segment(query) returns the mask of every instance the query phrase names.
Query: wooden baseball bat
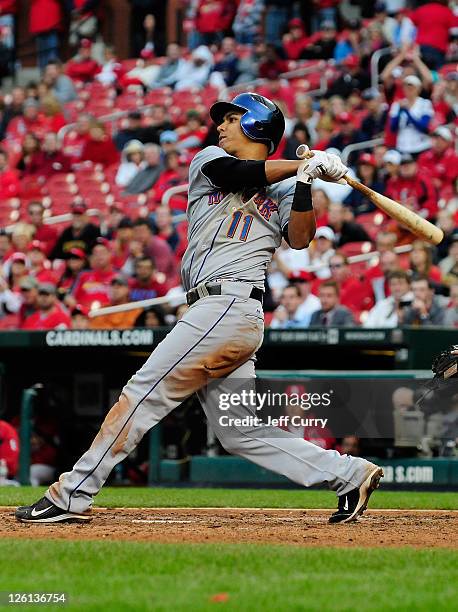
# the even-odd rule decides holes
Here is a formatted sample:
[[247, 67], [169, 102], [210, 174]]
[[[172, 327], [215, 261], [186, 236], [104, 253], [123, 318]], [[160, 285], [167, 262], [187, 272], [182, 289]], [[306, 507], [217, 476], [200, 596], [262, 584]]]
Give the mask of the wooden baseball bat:
[[[442, 241], [444, 236], [443, 231], [416, 213], [397, 202], [375, 191], [348, 175], [345, 175], [339, 182], [342, 184], [346, 183], [362, 193], [389, 216], [397, 221], [408, 229], [416, 236], [432, 244], [437, 245]], [[313, 152], [305, 145], [301, 145], [297, 148], [296, 153], [299, 159], [305, 159], [313, 157]]]

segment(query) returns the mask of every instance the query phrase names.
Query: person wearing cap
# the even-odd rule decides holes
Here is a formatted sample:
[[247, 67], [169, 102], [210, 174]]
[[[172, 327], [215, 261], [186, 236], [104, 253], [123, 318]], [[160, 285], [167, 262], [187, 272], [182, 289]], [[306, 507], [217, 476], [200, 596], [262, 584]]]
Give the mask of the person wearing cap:
[[37, 311], [24, 319], [21, 329], [27, 330], [67, 329], [71, 329], [71, 319], [67, 310], [57, 302], [57, 298], [55, 285], [51, 283], [43, 283], [38, 285]]
[[104, 166], [109, 166], [119, 162], [120, 157], [118, 152], [111, 137], [107, 132], [105, 125], [99, 122], [95, 122], [90, 128], [89, 133], [89, 137], [84, 144], [81, 155], [81, 161], [90, 161], [94, 164], [100, 164]]
[[397, 178], [399, 174], [399, 170], [401, 162], [402, 156], [396, 149], [390, 149], [386, 151], [383, 157], [383, 175], [385, 183], [392, 178]]
[[437, 213], [438, 208], [437, 201], [437, 191], [434, 186], [430, 177], [427, 173], [418, 171], [418, 165], [414, 157], [409, 154], [402, 155], [399, 170], [399, 176], [390, 178], [387, 182], [385, 190], [385, 194], [396, 201], [410, 208], [424, 217], [428, 219], [434, 219]]
[[3, 268], [3, 273], [5, 277], [7, 277], [9, 287], [12, 291], [19, 292], [20, 290], [20, 280], [28, 274], [27, 269], [27, 259], [24, 253], [16, 251], [10, 257]]
[[122, 153], [122, 160], [115, 177], [115, 183], [120, 187], [126, 187], [136, 175], [144, 166], [144, 146], [139, 140], [131, 140], [124, 146]]
[[71, 293], [79, 277], [80, 273], [86, 269], [87, 263], [86, 253], [83, 249], [76, 247], [72, 247], [66, 254], [65, 267], [57, 284], [57, 291], [60, 299], [65, 302], [66, 296]]
[[416, 75], [408, 75], [403, 80], [403, 89], [405, 97], [398, 101], [393, 103], [389, 112], [391, 132], [396, 135], [396, 149], [403, 153], [407, 153], [416, 155], [425, 150], [430, 148], [431, 141], [428, 135], [429, 126], [434, 115], [434, 110], [431, 101], [425, 98], [420, 97], [420, 93], [422, 89], [422, 82]]
[[[363, 153], [359, 155], [357, 163], [357, 178], [366, 186], [379, 193], [383, 193], [384, 189], [384, 184], [378, 178], [378, 174], [375, 157], [369, 153]], [[358, 190], [354, 189], [344, 199], [343, 204], [351, 209], [355, 217], [361, 214], [372, 212], [377, 209], [370, 199]]]
[[89, 259], [90, 269], [80, 273], [72, 290], [66, 299], [66, 303], [70, 308], [78, 303], [91, 309], [106, 306], [110, 303], [111, 297], [110, 289], [111, 283], [116, 274], [113, 268], [112, 263], [111, 246], [109, 241], [103, 238], [98, 238], [91, 252]]
[[160, 135], [159, 139], [159, 143], [161, 147], [162, 153], [162, 158], [165, 159], [166, 154], [172, 152], [176, 152], [176, 147], [178, 140], [178, 135], [175, 130], [164, 130]]
[[52, 270], [50, 261], [46, 258], [45, 247], [39, 240], [34, 239], [28, 246], [28, 252], [29, 274], [37, 279], [39, 283], [49, 282], [54, 284], [56, 281], [56, 273]]
[[77, 199], [72, 204], [70, 208], [72, 215], [72, 220], [70, 225], [63, 230], [49, 256], [50, 260], [57, 259], [65, 259], [66, 253], [75, 247], [81, 249], [86, 252], [90, 252], [97, 239], [100, 235], [100, 231], [99, 227], [91, 223], [87, 214], [87, 204], [82, 199]]
[[421, 174], [425, 174], [431, 178], [440, 196], [447, 194], [450, 196], [454, 193], [456, 180], [458, 179], [458, 158], [453, 146], [453, 137], [449, 128], [445, 126], [438, 126], [432, 133], [431, 137], [432, 143], [431, 149], [427, 150], [420, 154], [418, 161], [418, 169]]
[[362, 121], [360, 130], [362, 134], [363, 140], [370, 140], [378, 136], [383, 134], [385, 127], [388, 114], [387, 105], [382, 101], [380, 92], [375, 88], [368, 88], [363, 91], [361, 95], [367, 114]]
[[322, 226], [317, 228], [314, 239], [311, 246], [310, 263], [316, 278], [323, 280], [330, 278], [331, 274], [329, 267], [329, 263], [331, 258], [335, 252], [334, 243], [336, 238], [333, 229], [328, 226]]
[[6, 200], [18, 196], [21, 188], [19, 178], [17, 171], [9, 168], [8, 158], [8, 154], [4, 149], [0, 149], [0, 200]]
[[309, 37], [305, 34], [304, 26], [301, 19], [297, 18], [289, 20], [288, 27], [288, 31], [282, 36], [282, 44], [284, 52], [287, 58], [291, 60], [295, 60], [299, 59], [301, 53], [307, 46]]
[[67, 64], [66, 69], [66, 74], [75, 81], [86, 83], [94, 81], [95, 76], [100, 72], [101, 67], [97, 61], [92, 56], [92, 43], [88, 38], [83, 38], [80, 43], [80, 46], [77, 55], [72, 58]]
[[36, 42], [39, 68], [43, 70], [48, 62], [57, 58], [59, 45], [58, 32], [62, 27], [63, 23], [63, 12], [60, 0], [31, 0], [30, 5], [28, 33], [36, 38]]
[[303, 322], [304, 326], [308, 326], [311, 315], [320, 308], [320, 302], [317, 296], [312, 293], [312, 282], [315, 277], [313, 273], [302, 270], [291, 273], [288, 280], [290, 284], [295, 285], [299, 288], [301, 299], [302, 300], [297, 309], [294, 317]]
[[71, 315], [71, 329], [83, 330], [90, 329], [90, 320], [88, 315], [89, 309], [79, 304], [78, 304], [72, 308], [70, 313]]
[[288, 284], [288, 279], [292, 273], [298, 272], [307, 268], [310, 262], [308, 249], [297, 250], [292, 248], [284, 240], [273, 256], [271, 269], [269, 275], [269, 285], [274, 295], [275, 299], [279, 299], [282, 291]]
[[[139, 308], [128, 311], [104, 315], [90, 319], [90, 328], [95, 329], [129, 329], [133, 327], [137, 318], [143, 310]], [[130, 302], [129, 295], [129, 284], [127, 278], [118, 274], [112, 278], [110, 285], [109, 292], [110, 297], [109, 306], [116, 306], [126, 304]]]
[[297, 284], [293, 283], [286, 286], [283, 290], [281, 295], [280, 304], [274, 312], [270, 325], [271, 328], [278, 329], [300, 328], [308, 326], [310, 319], [310, 314], [303, 319], [300, 319], [298, 315], [298, 311], [303, 301], [300, 288]]
[[125, 188], [125, 194], [137, 194], [144, 193], [153, 187], [156, 183], [163, 169], [163, 166], [161, 160], [161, 149], [159, 145], [155, 144], [147, 144], [144, 148], [144, 167], [140, 169], [137, 173], [127, 185]]

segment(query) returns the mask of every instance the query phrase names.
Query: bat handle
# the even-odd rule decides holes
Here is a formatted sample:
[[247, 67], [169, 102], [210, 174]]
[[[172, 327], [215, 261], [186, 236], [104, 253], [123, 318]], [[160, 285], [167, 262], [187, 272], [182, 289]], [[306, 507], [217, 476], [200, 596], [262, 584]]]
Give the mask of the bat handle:
[[296, 150], [296, 154], [299, 159], [309, 159], [313, 157], [314, 153], [310, 150], [308, 146], [304, 144], [298, 146]]

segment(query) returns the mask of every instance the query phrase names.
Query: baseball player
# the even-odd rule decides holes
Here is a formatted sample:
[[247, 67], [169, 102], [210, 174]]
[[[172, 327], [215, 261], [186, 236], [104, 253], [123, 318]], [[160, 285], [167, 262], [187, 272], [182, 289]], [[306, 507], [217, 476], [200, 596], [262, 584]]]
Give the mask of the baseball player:
[[[325, 482], [338, 494], [338, 510], [329, 518], [332, 523], [354, 521], [366, 508], [369, 497], [383, 475], [382, 469], [366, 460], [323, 449], [286, 431], [263, 424], [244, 429], [220, 424], [221, 413], [208, 392], [210, 382], [217, 378], [223, 387], [233, 379], [254, 380], [254, 356], [263, 339], [263, 318], [262, 305], [265, 274], [274, 252], [284, 238], [294, 250], [306, 248], [314, 236], [316, 227], [311, 195], [312, 180], [319, 177], [336, 182], [348, 171], [338, 157], [316, 150], [311, 160], [266, 160], [277, 148], [284, 132], [284, 118], [279, 108], [267, 98], [251, 93], [242, 93], [231, 102], [216, 102], [209, 111], [219, 131], [219, 146], [206, 147], [195, 156], [190, 167], [188, 207], [189, 245], [182, 259], [182, 279], [190, 308], [167, 336], [156, 348], [142, 367], [125, 385], [117, 402], [110, 410], [90, 448], [77, 462], [71, 471], [63, 474], [34, 505], [17, 508], [16, 516], [20, 521], [40, 523], [89, 520], [93, 498], [100, 490], [113, 468], [129, 454], [149, 430], [193, 393], [197, 393], [210, 424], [225, 449], [306, 487]], [[238, 417], [250, 414], [249, 406], [233, 406], [225, 415]]]

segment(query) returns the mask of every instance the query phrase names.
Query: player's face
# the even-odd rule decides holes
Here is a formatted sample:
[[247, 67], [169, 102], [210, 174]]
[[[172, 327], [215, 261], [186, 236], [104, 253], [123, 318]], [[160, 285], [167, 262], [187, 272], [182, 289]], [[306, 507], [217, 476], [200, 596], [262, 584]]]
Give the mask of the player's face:
[[239, 150], [248, 143], [252, 142], [243, 133], [240, 125], [241, 113], [230, 112], [226, 114], [222, 123], [217, 128], [219, 135], [219, 146], [225, 150], [228, 153], [235, 156]]

